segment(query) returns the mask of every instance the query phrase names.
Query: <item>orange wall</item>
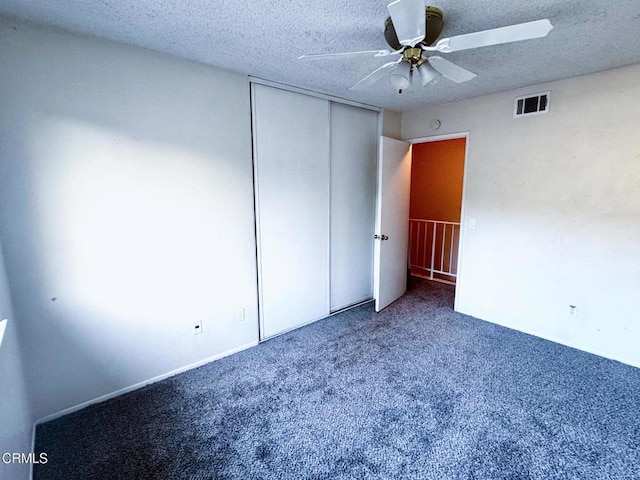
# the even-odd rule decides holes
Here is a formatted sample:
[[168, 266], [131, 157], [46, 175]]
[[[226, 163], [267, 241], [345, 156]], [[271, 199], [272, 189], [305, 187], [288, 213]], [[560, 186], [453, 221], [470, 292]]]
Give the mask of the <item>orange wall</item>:
[[459, 222], [460, 219], [466, 139], [457, 139], [417, 144], [412, 145], [412, 162], [410, 204], [410, 218]]

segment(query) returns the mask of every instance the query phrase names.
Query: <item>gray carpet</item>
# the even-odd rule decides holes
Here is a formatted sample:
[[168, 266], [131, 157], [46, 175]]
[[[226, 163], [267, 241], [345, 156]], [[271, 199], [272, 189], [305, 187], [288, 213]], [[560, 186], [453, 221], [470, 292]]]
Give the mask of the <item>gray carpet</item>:
[[37, 427], [36, 452], [48, 452], [49, 463], [34, 466], [34, 479], [456, 479], [640, 479], [640, 370], [453, 312], [453, 288], [415, 280], [411, 292], [380, 314], [374, 314], [371, 303], [315, 323], [216, 362]]

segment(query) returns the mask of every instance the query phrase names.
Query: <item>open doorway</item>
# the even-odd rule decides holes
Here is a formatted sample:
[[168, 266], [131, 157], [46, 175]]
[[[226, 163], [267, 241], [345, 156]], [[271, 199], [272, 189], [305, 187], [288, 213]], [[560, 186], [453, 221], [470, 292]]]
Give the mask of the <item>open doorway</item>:
[[410, 199], [409, 244], [409, 262], [411, 275], [439, 282], [456, 285], [459, 277], [459, 255], [461, 240], [461, 225], [467, 143], [467, 134], [412, 140], [412, 157]]

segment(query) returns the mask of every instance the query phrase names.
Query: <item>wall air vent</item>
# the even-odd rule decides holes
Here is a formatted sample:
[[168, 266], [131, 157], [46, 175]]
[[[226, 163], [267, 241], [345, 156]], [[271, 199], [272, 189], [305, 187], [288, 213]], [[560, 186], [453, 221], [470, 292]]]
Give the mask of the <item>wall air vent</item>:
[[525, 96], [516, 98], [514, 104], [514, 118], [517, 117], [535, 115], [547, 113], [549, 108], [550, 92], [546, 92], [537, 94]]

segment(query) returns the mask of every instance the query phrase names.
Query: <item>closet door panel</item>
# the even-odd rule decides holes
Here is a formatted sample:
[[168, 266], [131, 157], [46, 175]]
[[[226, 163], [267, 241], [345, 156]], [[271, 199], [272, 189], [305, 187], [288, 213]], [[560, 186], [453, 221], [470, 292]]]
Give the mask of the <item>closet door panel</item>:
[[375, 217], [376, 172], [378, 136], [378, 114], [372, 111], [337, 103], [331, 103], [331, 237], [330, 241], [331, 275], [331, 310], [334, 311], [365, 300], [371, 299], [373, 295], [373, 241]]
[[256, 179], [256, 201], [258, 224], [261, 337], [267, 338], [329, 315], [329, 194], [329, 158], [330, 152], [329, 123], [330, 109], [328, 100], [316, 98], [261, 85], [253, 84], [255, 169]]

